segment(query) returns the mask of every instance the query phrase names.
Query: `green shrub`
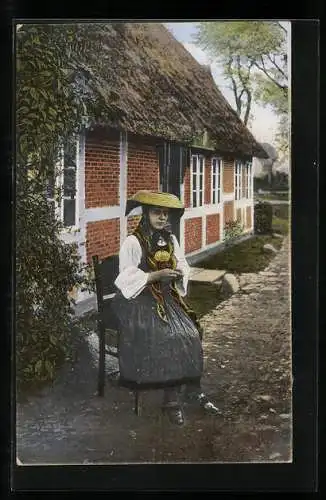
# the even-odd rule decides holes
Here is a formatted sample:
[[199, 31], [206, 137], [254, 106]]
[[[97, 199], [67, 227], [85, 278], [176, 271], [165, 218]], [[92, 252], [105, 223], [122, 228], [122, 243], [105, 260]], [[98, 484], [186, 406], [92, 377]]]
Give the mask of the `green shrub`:
[[271, 204], [262, 202], [255, 205], [254, 214], [254, 228], [255, 234], [272, 234], [272, 228], [273, 208]]
[[273, 213], [274, 217], [281, 219], [289, 219], [290, 205], [286, 204], [280, 204], [278, 205], [273, 205]]
[[[70, 355], [75, 324], [72, 306], [74, 302], [69, 296], [70, 292], [84, 282], [84, 267], [80, 262], [76, 246], [65, 244], [60, 237], [62, 225], [54, 216], [46, 197], [47, 180], [53, 175], [60, 147], [73, 135], [79, 132], [85, 116], [96, 116], [91, 93], [85, 95], [79, 91], [74, 79], [77, 59], [81, 63], [85, 54], [99, 53], [95, 49], [99, 44], [95, 25], [23, 25], [17, 34], [16, 56], [16, 135], [17, 139], [16, 154], [16, 271], [15, 318], [16, 378], [18, 386], [54, 379], [58, 367]], [[62, 194], [57, 193], [58, 201]]]
[[243, 225], [238, 221], [230, 221], [225, 224], [224, 229], [224, 241], [226, 245], [232, 244], [232, 242], [241, 236], [243, 232]]

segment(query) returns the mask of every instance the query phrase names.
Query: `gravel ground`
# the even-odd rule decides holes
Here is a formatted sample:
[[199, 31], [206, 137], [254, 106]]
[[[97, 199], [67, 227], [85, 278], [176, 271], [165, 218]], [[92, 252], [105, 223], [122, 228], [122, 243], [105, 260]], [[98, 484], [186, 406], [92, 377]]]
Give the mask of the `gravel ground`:
[[[137, 417], [133, 411], [133, 394], [108, 379], [104, 399], [96, 396], [97, 377], [96, 354], [92, 348], [92, 339], [76, 339], [75, 358], [73, 362], [64, 366], [54, 384], [17, 403], [17, 455], [23, 464], [71, 464], [140, 462], [291, 462], [291, 390], [292, 386], [291, 365], [289, 262], [289, 239], [286, 238], [280, 251], [262, 273], [240, 275], [241, 290], [200, 319], [204, 328], [205, 368], [203, 388], [223, 411], [219, 417], [205, 416], [197, 407], [185, 406], [186, 424], [182, 429], [171, 425], [160, 413], [161, 391], [144, 392], [142, 415]], [[115, 367], [108, 360], [107, 371]]]

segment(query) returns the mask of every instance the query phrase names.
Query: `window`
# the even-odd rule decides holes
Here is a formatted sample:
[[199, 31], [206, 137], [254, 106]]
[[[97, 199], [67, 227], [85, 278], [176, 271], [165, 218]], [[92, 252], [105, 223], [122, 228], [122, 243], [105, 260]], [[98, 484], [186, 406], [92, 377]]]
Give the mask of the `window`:
[[192, 187], [192, 207], [198, 207], [203, 205], [203, 194], [204, 188], [203, 190], [204, 182], [204, 157], [200, 155], [192, 155], [191, 160], [191, 165]]
[[62, 148], [61, 157], [57, 165], [57, 171], [48, 182], [47, 191], [47, 198], [52, 207], [55, 214], [63, 223], [64, 227], [72, 227], [77, 225], [77, 204], [76, 200], [77, 182], [78, 145], [78, 141], [72, 139]]
[[246, 185], [246, 197], [247, 199], [251, 199], [252, 197], [252, 164], [249, 162], [247, 162], [246, 165], [245, 173]]
[[236, 163], [235, 170], [235, 200], [239, 200], [241, 198], [242, 186], [242, 166], [241, 162], [237, 161]]
[[212, 161], [212, 194], [211, 199], [213, 204], [216, 204], [221, 202], [221, 160], [217, 158], [213, 158]]

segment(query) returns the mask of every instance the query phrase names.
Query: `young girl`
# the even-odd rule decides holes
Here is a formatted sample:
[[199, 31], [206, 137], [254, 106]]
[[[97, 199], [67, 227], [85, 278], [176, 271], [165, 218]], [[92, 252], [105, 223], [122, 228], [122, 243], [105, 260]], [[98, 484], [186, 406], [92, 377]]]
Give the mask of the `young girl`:
[[194, 313], [182, 299], [186, 295], [189, 273], [189, 267], [175, 236], [166, 229], [172, 217], [181, 217], [184, 211], [183, 205], [177, 197], [169, 193], [139, 191], [127, 202], [126, 215], [137, 206], [142, 206], [142, 218], [134, 233], [126, 238], [121, 248], [119, 256], [119, 275], [114, 283], [120, 291], [115, 298], [115, 312], [120, 322], [119, 341], [119, 354], [120, 384], [135, 389], [164, 388], [163, 408], [172, 422], [181, 425], [185, 422], [180, 400], [180, 386], [186, 385], [190, 397], [211, 413], [219, 413], [217, 409], [200, 390], [200, 381], [203, 370], [203, 357], [200, 328], [199, 324]]

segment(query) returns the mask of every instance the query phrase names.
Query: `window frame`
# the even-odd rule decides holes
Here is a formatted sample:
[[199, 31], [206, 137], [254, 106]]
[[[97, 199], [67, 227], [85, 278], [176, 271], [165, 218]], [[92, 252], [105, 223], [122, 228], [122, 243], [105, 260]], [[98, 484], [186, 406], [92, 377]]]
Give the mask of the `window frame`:
[[[205, 198], [204, 200], [205, 192], [205, 156], [201, 154], [191, 154], [191, 166], [190, 164], [191, 183], [190, 196], [191, 208], [202, 208], [205, 204]], [[194, 190], [194, 184], [193, 179], [195, 174], [196, 178], [196, 187]], [[200, 171], [200, 162], [202, 159], [202, 174]], [[196, 158], [196, 168], [194, 171], [194, 158]], [[202, 176], [202, 186], [200, 189], [200, 176]], [[196, 193], [196, 204], [194, 204], [194, 193]], [[199, 203], [200, 199], [200, 193], [202, 202], [201, 204]]]
[[[72, 200], [71, 196], [65, 195], [64, 192], [64, 174], [65, 170], [64, 159], [64, 146], [60, 146], [59, 158], [55, 165], [54, 196], [51, 197], [47, 196], [47, 201], [54, 204], [54, 209], [55, 215], [63, 225], [63, 232], [74, 231], [79, 230], [79, 215], [78, 192], [79, 156], [79, 152], [80, 142], [79, 138], [69, 139], [74, 141], [75, 153], [75, 162], [76, 166], [75, 171], [75, 193], [74, 197], [75, 203], [74, 217], [75, 222], [71, 225], [65, 225], [64, 214], [65, 200]], [[55, 190], [60, 191], [59, 200], [55, 195]]]
[[242, 196], [242, 170], [243, 164], [240, 160], [236, 160], [235, 165], [235, 181], [234, 186], [235, 196], [235, 200], [237, 201], [241, 200]]
[[[222, 158], [218, 157], [214, 157], [212, 158], [211, 167], [211, 204], [216, 205], [220, 204], [222, 200]], [[217, 168], [214, 173], [214, 161], [216, 162], [216, 166]], [[215, 187], [214, 185], [214, 176], [216, 180]], [[215, 202], [214, 199], [214, 194], [216, 195], [217, 193], [217, 197], [215, 197]]]
[[251, 199], [253, 195], [252, 176], [252, 162], [248, 161], [247, 163], [246, 161], [246, 180], [247, 184], [246, 191], [247, 199]]

